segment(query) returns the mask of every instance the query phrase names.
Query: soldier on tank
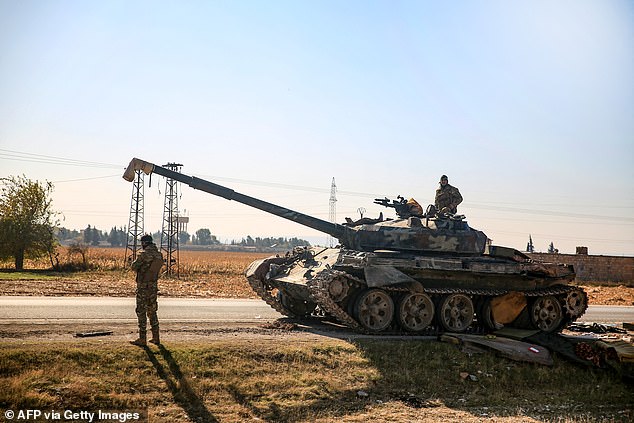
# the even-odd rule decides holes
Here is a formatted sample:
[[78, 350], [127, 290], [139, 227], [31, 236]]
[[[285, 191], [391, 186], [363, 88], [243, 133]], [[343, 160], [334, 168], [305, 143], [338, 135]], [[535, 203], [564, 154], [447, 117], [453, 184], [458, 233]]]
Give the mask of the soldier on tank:
[[142, 346], [146, 346], [146, 329], [147, 321], [149, 318], [152, 336], [149, 342], [159, 345], [159, 323], [157, 315], [158, 303], [157, 304], [158, 284], [158, 278], [160, 270], [163, 265], [163, 257], [150, 235], [144, 235], [141, 239], [141, 243], [143, 250], [136, 260], [131, 265], [132, 269], [137, 272], [136, 279], [137, 288], [136, 291], [136, 313], [138, 318], [139, 334], [138, 339], [129, 342], [134, 345]]
[[457, 214], [457, 206], [464, 200], [457, 188], [449, 185], [447, 176], [442, 174], [440, 181], [440, 187], [436, 190], [435, 201], [435, 206], [439, 213], [446, 214], [446, 213]]

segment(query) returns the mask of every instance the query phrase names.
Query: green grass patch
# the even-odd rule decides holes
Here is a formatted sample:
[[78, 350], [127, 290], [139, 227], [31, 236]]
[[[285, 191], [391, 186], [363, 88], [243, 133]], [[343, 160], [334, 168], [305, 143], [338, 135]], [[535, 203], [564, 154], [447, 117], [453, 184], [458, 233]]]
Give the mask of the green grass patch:
[[19, 271], [15, 271], [11, 270], [1, 269], [0, 272], [0, 280], [44, 280], [42, 281], [51, 280], [55, 280], [60, 278], [64, 276], [64, 274], [58, 272], [41, 270]]
[[[0, 409], [97, 409], [120, 410], [147, 409], [152, 421], [239, 421], [256, 419], [280, 422], [313, 421], [360, 421], [391, 410], [409, 416], [430, 416], [440, 406], [478, 416], [485, 409], [488, 416], [504, 418], [532, 417], [544, 420], [575, 421], [627, 420], [632, 418], [633, 389], [613, 373], [575, 366], [557, 357], [553, 368], [514, 362], [488, 354], [470, 356], [459, 352], [455, 346], [433, 342], [364, 340], [353, 343], [331, 340], [315, 343], [281, 344], [277, 341], [222, 341], [200, 344], [170, 343], [164, 347], [140, 348], [118, 343], [104, 345], [95, 341], [71, 344], [5, 344], [0, 346]], [[462, 372], [476, 377], [463, 379]]]

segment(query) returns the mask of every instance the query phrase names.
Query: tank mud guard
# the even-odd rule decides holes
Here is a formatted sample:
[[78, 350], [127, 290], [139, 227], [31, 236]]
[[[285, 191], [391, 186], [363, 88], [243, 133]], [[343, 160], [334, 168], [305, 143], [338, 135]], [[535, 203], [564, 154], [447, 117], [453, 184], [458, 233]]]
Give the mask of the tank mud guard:
[[249, 284], [256, 294], [271, 307], [283, 315], [290, 317], [298, 317], [289, 308], [285, 307], [279, 299], [272, 294], [271, 290], [266, 282], [266, 275], [268, 274], [271, 264], [279, 264], [286, 261], [284, 258], [274, 257], [255, 261], [245, 270], [245, 275]]

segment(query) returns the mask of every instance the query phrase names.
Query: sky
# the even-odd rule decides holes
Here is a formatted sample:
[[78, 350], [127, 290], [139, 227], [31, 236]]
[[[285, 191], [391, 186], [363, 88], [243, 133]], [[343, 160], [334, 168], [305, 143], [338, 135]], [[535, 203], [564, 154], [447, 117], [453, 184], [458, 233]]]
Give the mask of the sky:
[[[156, 164], [181, 163], [183, 173], [207, 179], [248, 195], [328, 220], [332, 179], [337, 183], [336, 221], [361, 216], [395, 215], [372, 201], [379, 197], [412, 197], [424, 205], [432, 203], [440, 176], [445, 173], [465, 198], [459, 209], [472, 227], [484, 231], [495, 244], [524, 250], [531, 235], [536, 251], [546, 251], [551, 241], [561, 253], [574, 253], [576, 246], [588, 246], [590, 254], [634, 256], [634, 2], [617, 0], [432, 2], [428, 1], [148, 1], [0, 0], [0, 177], [22, 174], [33, 180], [54, 182], [53, 209], [60, 213], [60, 226], [78, 230], [90, 225], [102, 230], [128, 225], [133, 186], [120, 177], [133, 156]], [[325, 235], [275, 216], [178, 185], [178, 211], [190, 218], [188, 233], [207, 227], [223, 242], [248, 236], [298, 237], [326, 243]], [[155, 174], [144, 186], [146, 232], [161, 231], [166, 181]]]

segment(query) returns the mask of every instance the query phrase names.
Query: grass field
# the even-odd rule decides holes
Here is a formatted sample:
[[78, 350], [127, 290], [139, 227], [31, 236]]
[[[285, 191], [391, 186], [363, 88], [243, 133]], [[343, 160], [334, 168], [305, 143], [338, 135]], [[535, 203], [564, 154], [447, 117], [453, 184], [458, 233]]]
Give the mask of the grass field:
[[[218, 251], [182, 250], [179, 253], [179, 273], [185, 277], [200, 274], [233, 274], [237, 272], [241, 273], [248, 264], [258, 258], [270, 256], [270, 253], [232, 252]], [[85, 251], [86, 270], [99, 271], [125, 271], [128, 267], [125, 261], [125, 248], [87, 247]], [[57, 258], [61, 268], [81, 269], [84, 264], [82, 255], [66, 247], [59, 247], [57, 251]], [[48, 256], [36, 259], [26, 259], [24, 265], [25, 269], [41, 271], [51, 269], [51, 263]], [[14, 263], [10, 260], [0, 261], [0, 269], [12, 269]]]
[[111, 410], [118, 411], [147, 410], [152, 422], [270, 421], [277, 422], [453, 421], [480, 421], [490, 418], [500, 421], [560, 421], [564, 422], [631, 421], [634, 390], [608, 371], [590, 370], [556, 359], [553, 368], [507, 361], [490, 354], [466, 355], [452, 345], [428, 342], [361, 340], [350, 342], [335, 340], [281, 344], [277, 342], [220, 341], [201, 344], [171, 343], [163, 347], [141, 348], [116, 343], [104, 345], [93, 341], [74, 344], [0, 344], [0, 409]]
[[[50, 270], [50, 263], [48, 259], [29, 260], [25, 261], [25, 272], [15, 272], [11, 270], [13, 264], [9, 261], [0, 262], [0, 294], [9, 295], [91, 295], [118, 296], [133, 296], [135, 288], [134, 274], [125, 263], [125, 248], [98, 248], [89, 248], [86, 254], [86, 269], [82, 271], [83, 259], [76, 254], [69, 255], [67, 249], [59, 248], [60, 265], [64, 268], [77, 270], [72, 271], [56, 272]], [[161, 295], [170, 296], [256, 298], [244, 276], [244, 271], [249, 264], [258, 259], [272, 255], [265, 253], [182, 250], [179, 256], [179, 275], [170, 277], [163, 275], [159, 281]]]

